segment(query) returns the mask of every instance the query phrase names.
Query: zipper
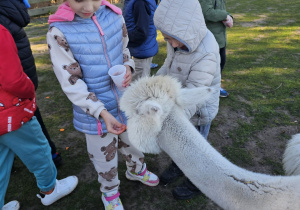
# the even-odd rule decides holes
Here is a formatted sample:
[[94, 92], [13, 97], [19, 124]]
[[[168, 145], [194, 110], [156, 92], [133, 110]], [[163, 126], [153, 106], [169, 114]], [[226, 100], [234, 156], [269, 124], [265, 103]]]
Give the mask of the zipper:
[[[103, 37], [104, 35], [104, 33], [99, 23], [95, 14], [92, 17], [93, 22], [95, 23], [100, 33], [100, 35], [103, 45], [105, 56], [108, 63], [109, 68], [111, 68], [111, 64], [109, 58], [107, 54], [105, 41]], [[117, 94], [113, 84], [112, 79], [110, 79], [111, 83], [111, 86], [116, 97], [117, 102], [118, 106], [118, 115], [121, 120], [123, 124], [125, 124], [120, 112], [119, 105], [119, 101], [118, 94]], [[101, 126], [101, 124], [99, 120], [98, 127], [99, 128], [99, 122]], [[101, 129], [102, 131], [102, 126]], [[99, 131], [99, 129], [97, 130]], [[97, 132], [99, 133], [101, 132]]]
[[111, 64], [107, 54], [105, 41], [103, 37], [104, 35], [104, 33], [100, 25], [97, 20], [96, 16], [94, 14], [92, 17], [93, 21], [96, 25], [100, 33], [100, 36], [102, 40], [103, 44], [104, 51], [107, 62], [108, 62], [109, 68], [111, 68]]
[[99, 119], [97, 119], [97, 125], [98, 135], [101, 136], [103, 135], [103, 132], [101, 123]]

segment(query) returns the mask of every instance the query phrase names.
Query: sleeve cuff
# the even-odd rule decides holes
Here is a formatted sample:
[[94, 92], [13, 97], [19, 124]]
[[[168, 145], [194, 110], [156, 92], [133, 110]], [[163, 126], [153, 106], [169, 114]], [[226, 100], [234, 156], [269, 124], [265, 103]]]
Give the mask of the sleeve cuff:
[[127, 65], [131, 67], [132, 74], [133, 73], [135, 72], [135, 64], [133, 60], [131, 59], [130, 59], [123, 64], [123, 65]]
[[100, 115], [100, 113], [104, 110], [106, 110], [104, 106], [99, 107], [96, 111], [95, 111], [93, 116], [97, 119], [99, 119]]

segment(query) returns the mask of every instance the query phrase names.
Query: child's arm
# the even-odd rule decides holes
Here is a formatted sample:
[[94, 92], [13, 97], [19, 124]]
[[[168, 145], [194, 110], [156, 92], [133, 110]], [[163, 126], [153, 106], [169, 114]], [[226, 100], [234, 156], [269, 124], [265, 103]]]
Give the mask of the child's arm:
[[126, 27], [124, 17], [123, 19], [123, 41], [122, 39], [123, 45], [123, 61], [124, 65], [127, 65], [131, 67], [133, 73], [135, 68], [135, 64], [134, 62], [131, 58], [130, 52], [128, 48], [127, 48], [129, 40], [128, 33]]
[[125, 87], [129, 86], [130, 83], [132, 78], [132, 73], [134, 73], [135, 65], [134, 61], [131, 58], [130, 52], [128, 48], [127, 47], [129, 40], [127, 31], [124, 18], [123, 19], [123, 41], [122, 39], [123, 45], [123, 65], [127, 66], [126, 67], [126, 72], [125, 79], [123, 82], [123, 86]]
[[186, 83], [186, 87], [189, 88], [200, 87], [205, 86], [210, 87], [215, 75], [216, 71], [219, 69], [218, 66], [216, 55], [213, 53], [207, 53], [207, 54], [194, 64], [192, 64]]
[[0, 25], [1, 26], [0, 31], [0, 85], [2, 89], [20, 98], [34, 98], [35, 92], [34, 85], [28, 77], [23, 71], [16, 46], [16, 45], [9, 31]]
[[108, 132], [111, 133], [118, 135], [122, 133], [126, 130], [126, 125], [124, 124], [122, 124], [106, 110], [103, 110], [100, 114], [104, 121]]
[[200, 5], [201, 3], [202, 10], [205, 20], [211, 21], [214, 22], [218, 22], [226, 20], [228, 14], [227, 11], [218, 9], [215, 9], [215, 1], [217, 0], [200, 0]]
[[167, 74], [167, 70], [169, 65], [168, 66], [169, 62], [168, 63], [166, 58], [164, 63], [156, 73], [155, 75], [157, 76], [160, 75], [166, 75]]
[[48, 31], [47, 36], [47, 41], [49, 49], [51, 59], [53, 66], [54, 71], [57, 78], [64, 92], [72, 103], [78, 106], [85, 112], [93, 116], [98, 119], [101, 111], [105, 109], [104, 105], [101, 101], [96, 98], [94, 94], [89, 92], [86, 83], [82, 79], [82, 72], [80, 66], [75, 59], [64, 36], [61, 31], [54, 27]]
[[[216, 71], [220, 71], [219, 66], [220, 65], [217, 61], [217, 55], [213, 53], [208, 53], [198, 61], [196, 63], [192, 64], [191, 69], [186, 82], [186, 87], [188, 88], [203, 87], [203, 86], [210, 87], [213, 81]], [[185, 110], [186, 113], [189, 118], [193, 116], [196, 112], [198, 108], [196, 103], [195, 105], [187, 107]]]
[[158, 71], [157, 70], [156, 76], [161, 75], [167, 75], [169, 71], [169, 67], [171, 66], [171, 63], [173, 59], [174, 55], [174, 49], [167, 41], [167, 56], [164, 62], [164, 63]]

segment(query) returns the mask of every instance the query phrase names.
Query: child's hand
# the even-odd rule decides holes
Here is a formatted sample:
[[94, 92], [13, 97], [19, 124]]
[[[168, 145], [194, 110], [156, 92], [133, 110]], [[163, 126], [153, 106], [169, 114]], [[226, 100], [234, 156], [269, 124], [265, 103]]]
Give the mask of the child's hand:
[[126, 73], [124, 77], [124, 80], [122, 86], [124, 87], [128, 87], [131, 82], [132, 78], [132, 76], [131, 67], [127, 65], [125, 65], [126, 69]]
[[100, 116], [103, 118], [108, 132], [111, 133], [118, 135], [122, 133], [126, 130], [126, 125], [124, 124], [122, 124], [115, 119], [115, 117], [110, 114], [107, 110], [103, 110], [102, 112], [101, 110]]
[[227, 17], [225, 21], [222, 21], [225, 26], [230, 28], [233, 27], [233, 20], [231, 16], [229, 15], [227, 15]]

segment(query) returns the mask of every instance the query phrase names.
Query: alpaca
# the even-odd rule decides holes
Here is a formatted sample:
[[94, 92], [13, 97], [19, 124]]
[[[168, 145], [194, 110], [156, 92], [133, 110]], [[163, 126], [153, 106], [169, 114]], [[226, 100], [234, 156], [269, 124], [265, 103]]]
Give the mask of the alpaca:
[[300, 175], [300, 154], [299, 156], [300, 150], [300, 134], [297, 134], [292, 137], [292, 138], [288, 143], [283, 156], [283, 164], [285, 172], [288, 175]]
[[[201, 104], [210, 97], [212, 91], [219, 91], [203, 87], [191, 89], [183, 89], [179, 83], [174, 79], [167, 76], [158, 76], [141, 78], [130, 86], [124, 93], [120, 102], [120, 107], [128, 117], [128, 135], [133, 144], [143, 152], [157, 154], [162, 150], [167, 153], [184, 173], [203, 193], [217, 204], [224, 209], [236, 209], [251, 210], [264, 209], [268, 210], [275, 209], [281, 210], [286, 209], [300, 209], [300, 176], [274, 176], [251, 172], [237, 166], [232, 163], [224, 157], [208, 143], [204, 137], [198, 132], [185, 115], [184, 108], [192, 104]], [[300, 142], [300, 135], [297, 136]]]

